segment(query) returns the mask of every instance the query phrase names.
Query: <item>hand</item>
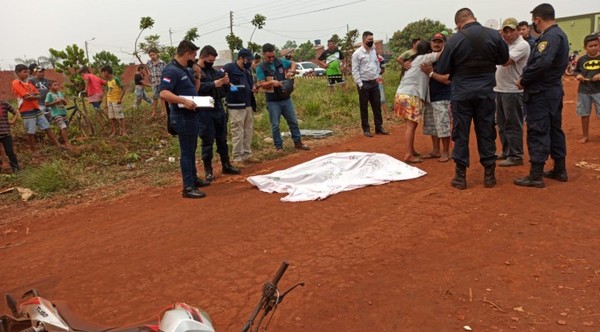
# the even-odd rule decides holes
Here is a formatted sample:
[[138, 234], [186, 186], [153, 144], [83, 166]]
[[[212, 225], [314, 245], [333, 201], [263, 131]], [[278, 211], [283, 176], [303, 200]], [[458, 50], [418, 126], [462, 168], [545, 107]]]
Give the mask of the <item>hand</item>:
[[288, 70], [286, 73], [285, 77], [289, 79], [293, 78], [295, 73], [294, 71]]
[[600, 81], [600, 74], [597, 74], [592, 77], [592, 81]]
[[576, 76], [576, 79], [581, 82], [584, 81], [585, 81], [585, 77], [583, 75], [579, 74]]
[[427, 75], [429, 75], [432, 71], [433, 73], [433, 68], [431, 64], [424, 63], [420, 65], [420, 70]]
[[192, 100], [185, 98], [184, 99], [181, 104], [183, 104], [184, 108], [191, 110], [195, 110], [197, 106]]
[[224, 74], [226, 75], [222, 78], [220, 79], [223, 80], [223, 85], [228, 85], [230, 82], [230, 80], [227, 73]]
[[413, 61], [405, 61], [402, 66], [403, 66], [404, 69], [407, 70], [411, 68], [412, 62]]
[[281, 82], [276, 80], [272, 80], [271, 82], [273, 82], [272, 85], [274, 88], [279, 87], [280, 87], [282, 86]]
[[523, 88], [524, 90], [524, 88], [521, 83], [521, 82], [520, 78], [519, 80], [515, 82], [515, 84], [518, 88], [522, 90]]

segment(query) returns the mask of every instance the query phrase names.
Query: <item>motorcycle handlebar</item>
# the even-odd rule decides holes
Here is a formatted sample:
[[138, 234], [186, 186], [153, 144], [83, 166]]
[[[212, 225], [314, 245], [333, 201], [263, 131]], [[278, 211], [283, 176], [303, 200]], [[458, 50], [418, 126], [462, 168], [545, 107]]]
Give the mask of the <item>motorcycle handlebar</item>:
[[290, 264], [286, 261], [282, 261], [282, 262], [279, 268], [274, 276], [272, 280], [273, 285], [276, 287], [278, 283], [282, 277], [289, 265]]

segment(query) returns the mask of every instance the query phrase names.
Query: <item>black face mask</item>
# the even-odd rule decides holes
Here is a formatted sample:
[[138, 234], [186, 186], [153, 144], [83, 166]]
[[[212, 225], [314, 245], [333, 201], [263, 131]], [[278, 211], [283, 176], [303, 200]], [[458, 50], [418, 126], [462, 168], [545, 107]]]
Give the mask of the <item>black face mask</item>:
[[187, 66], [188, 68], [192, 68], [194, 64], [194, 60], [188, 60], [187, 62]]
[[538, 30], [538, 27], [536, 23], [532, 22], [532, 24], [531, 24], [534, 31], [539, 34], [542, 32]]
[[243, 65], [245, 69], [250, 69], [252, 65], [252, 62], [244, 62]]
[[365, 44], [370, 48], [374, 45], [374, 42], [373, 41], [369, 41]]
[[214, 63], [205, 61], [203, 61], [204, 67], [204, 68], [209, 69], [211, 69], [212, 68]]

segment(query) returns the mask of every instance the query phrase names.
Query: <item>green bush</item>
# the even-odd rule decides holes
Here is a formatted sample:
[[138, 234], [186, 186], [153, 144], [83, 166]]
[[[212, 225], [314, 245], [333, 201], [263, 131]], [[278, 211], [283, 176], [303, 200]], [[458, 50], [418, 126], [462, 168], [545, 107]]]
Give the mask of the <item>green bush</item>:
[[75, 175], [73, 169], [68, 166], [64, 160], [52, 160], [34, 168], [30, 168], [23, 172], [23, 186], [30, 189], [39, 194], [45, 196], [52, 193], [75, 189], [79, 187], [80, 183]]

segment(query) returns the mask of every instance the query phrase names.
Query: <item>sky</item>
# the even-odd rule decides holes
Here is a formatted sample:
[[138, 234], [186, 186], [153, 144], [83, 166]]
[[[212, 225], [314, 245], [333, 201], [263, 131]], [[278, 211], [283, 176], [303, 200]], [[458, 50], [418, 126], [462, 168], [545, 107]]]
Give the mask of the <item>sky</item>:
[[[96, 53], [104, 50], [113, 53], [127, 63], [134, 61], [133, 53], [135, 40], [139, 32], [140, 18], [148, 16], [154, 18], [154, 27], [143, 32], [140, 41], [147, 35], [156, 34], [161, 35], [161, 43], [176, 46], [190, 28], [197, 27], [201, 37], [194, 42], [200, 47], [209, 44], [220, 50], [228, 49], [225, 37], [229, 32], [230, 11], [233, 17], [233, 32], [246, 43], [250, 38], [254, 28], [250, 23], [255, 14], [259, 13], [267, 17], [265, 28], [255, 31], [252, 41], [261, 44], [269, 42], [281, 47], [288, 40], [294, 40], [298, 44], [319, 39], [324, 43], [333, 33], [343, 37], [348, 29], [368, 30], [373, 32], [375, 39], [387, 40], [396, 31], [401, 30], [409, 23], [426, 18], [440, 21], [450, 28], [454, 27], [453, 17], [458, 8], [469, 7], [482, 25], [490, 20], [500, 21], [508, 17], [515, 17], [518, 21], [531, 19], [530, 11], [542, 1], [520, 0], [422, 0], [412, 1], [390, 0], [326, 0], [286, 1], [260, 0], [248, 1], [230, 0], [208, 1], [178, 0], [28, 0], [24, 1], [6, 0], [0, 15], [0, 26], [2, 45], [0, 49], [0, 70], [12, 69], [16, 63], [15, 58], [36, 58], [49, 55], [49, 48], [62, 50], [68, 45], [76, 44], [85, 49], [86, 40], [90, 59]], [[559, 0], [550, 3], [554, 6], [557, 18], [596, 12], [600, 12], [600, 0]]]

